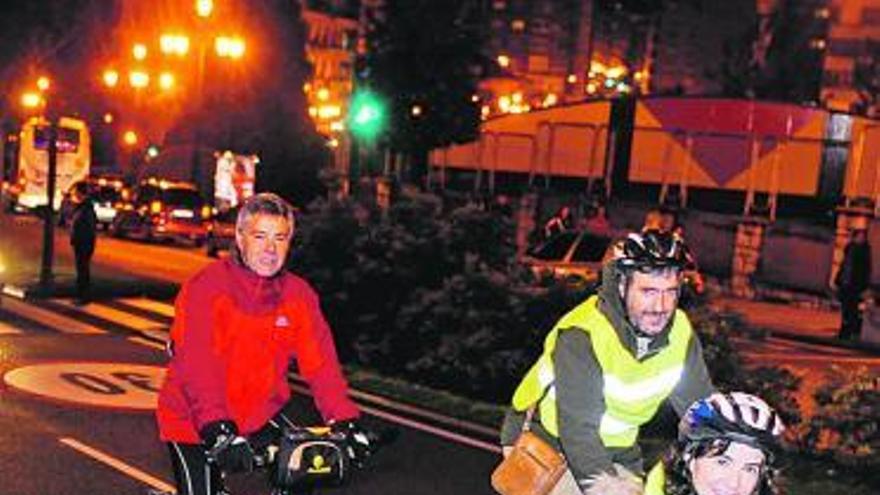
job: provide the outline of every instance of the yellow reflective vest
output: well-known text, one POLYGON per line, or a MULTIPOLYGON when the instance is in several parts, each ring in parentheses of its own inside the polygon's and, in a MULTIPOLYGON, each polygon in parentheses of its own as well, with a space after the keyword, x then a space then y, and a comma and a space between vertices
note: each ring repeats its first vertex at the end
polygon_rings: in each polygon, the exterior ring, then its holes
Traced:
POLYGON ((555 437, 559 437, 553 356, 559 331, 563 329, 576 328, 589 334, 593 350, 603 375, 603 395, 605 407, 598 430, 599 436, 606 447, 630 447, 635 444, 640 427, 652 418, 663 401, 668 397, 680 380, 693 332, 686 316, 682 311, 676 310, 670 331, 668 345, 652 356, 640 361, 622 344, 614 328, 598 307, 598 296, 592 296, 561 318, 546 337, 543 353, 527 373, 515 391, 512 402, 514 409, 524 411, 537 403, 542 425, 546 431, 555 437))
POLYGON ((657 462, 648 474, 646 478, 643 495, 665 495, 665 465, 661 462, 657 462))

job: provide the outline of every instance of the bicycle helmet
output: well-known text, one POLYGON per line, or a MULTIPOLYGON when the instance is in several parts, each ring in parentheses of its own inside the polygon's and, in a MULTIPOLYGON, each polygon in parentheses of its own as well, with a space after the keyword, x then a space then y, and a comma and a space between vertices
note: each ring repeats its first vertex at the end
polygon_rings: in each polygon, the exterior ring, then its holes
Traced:
POLYGON ((779 415, 764 401, 756 396, 740 392, 734 392, 725 394, 714 394, 691 405, 680 420, 678 435, 679 441, 688 444, 698 443, 707 440, 724 439, 749 445, 761 450, 770 458, 781 447, 781 437, 785 427, 779 415))
POLYGON ((629 234, 615 244, 613 248, 612 257, 620 268, 627 269, 649 270, 667 268, 682 268, 687 260, 686 249, 683 242, 678 236, 673 234, 651 229, 638 233, 634 232, 629 234))

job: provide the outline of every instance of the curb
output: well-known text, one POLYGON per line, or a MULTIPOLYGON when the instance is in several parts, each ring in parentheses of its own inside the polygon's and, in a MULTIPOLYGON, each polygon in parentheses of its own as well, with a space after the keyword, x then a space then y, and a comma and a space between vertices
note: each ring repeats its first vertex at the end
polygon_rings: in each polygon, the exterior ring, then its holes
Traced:
POLYGON ((779 338, 807 343, 825 345, 825 346, 843 348, 880 356, 880 344, 863 341, 851 341, 843 340, 833 337, 828 337, 812 335, 805 335, 782 329, 756 326, 755 329, 768 332, 772 336, 779 338))

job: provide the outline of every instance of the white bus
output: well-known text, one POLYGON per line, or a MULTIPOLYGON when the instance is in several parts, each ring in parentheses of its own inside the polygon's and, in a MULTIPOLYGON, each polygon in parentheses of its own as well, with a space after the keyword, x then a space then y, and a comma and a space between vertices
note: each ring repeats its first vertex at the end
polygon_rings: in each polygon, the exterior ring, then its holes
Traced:
MULTIPOLYGON (((47 121, 41 117, 32 117, 25 122, 19 134, 16 190, 17 194, 16 206, 20 209, 32 209, 47 204, 49 130, 47 121)), ((90 135, 86 123, 82 120, 69 117, 61 117, 58 124, 57 151, 57 169, 54 200, 54 210, 59 209, 63 193, 75 182, 85 179, 89 175, 91 158, 91 148, 90 135)))

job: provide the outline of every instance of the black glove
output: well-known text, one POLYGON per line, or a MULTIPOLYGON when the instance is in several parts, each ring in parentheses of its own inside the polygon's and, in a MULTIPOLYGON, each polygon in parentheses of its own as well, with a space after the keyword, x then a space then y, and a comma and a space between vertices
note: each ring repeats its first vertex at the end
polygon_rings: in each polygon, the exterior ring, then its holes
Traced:
POLYGON ((282 434, 285 428, 291 428, 295 426, 291 419, 287 416, 283 409, 264 424, 260 429, 248 436, 248 440, 255 452, 262 453, 271 445, 278 445, 282 434))
POLYGON ((372 444, 375 437, 370 431, 365 428, 356 420, 347 420, 334 423, 332 427, 334 430, 343 432, 347 440, 347 454, 355 466, 362 467, 367 459, 372 454, 373 448, 372 444))
POLYGON ((208 460, 225 472, 249 472, 253 470, 254 464, 254 452, 247 439, 239 435, 235 423, 226 419, 209 423, 202 428, 200 435, 206 448, 208 460))

